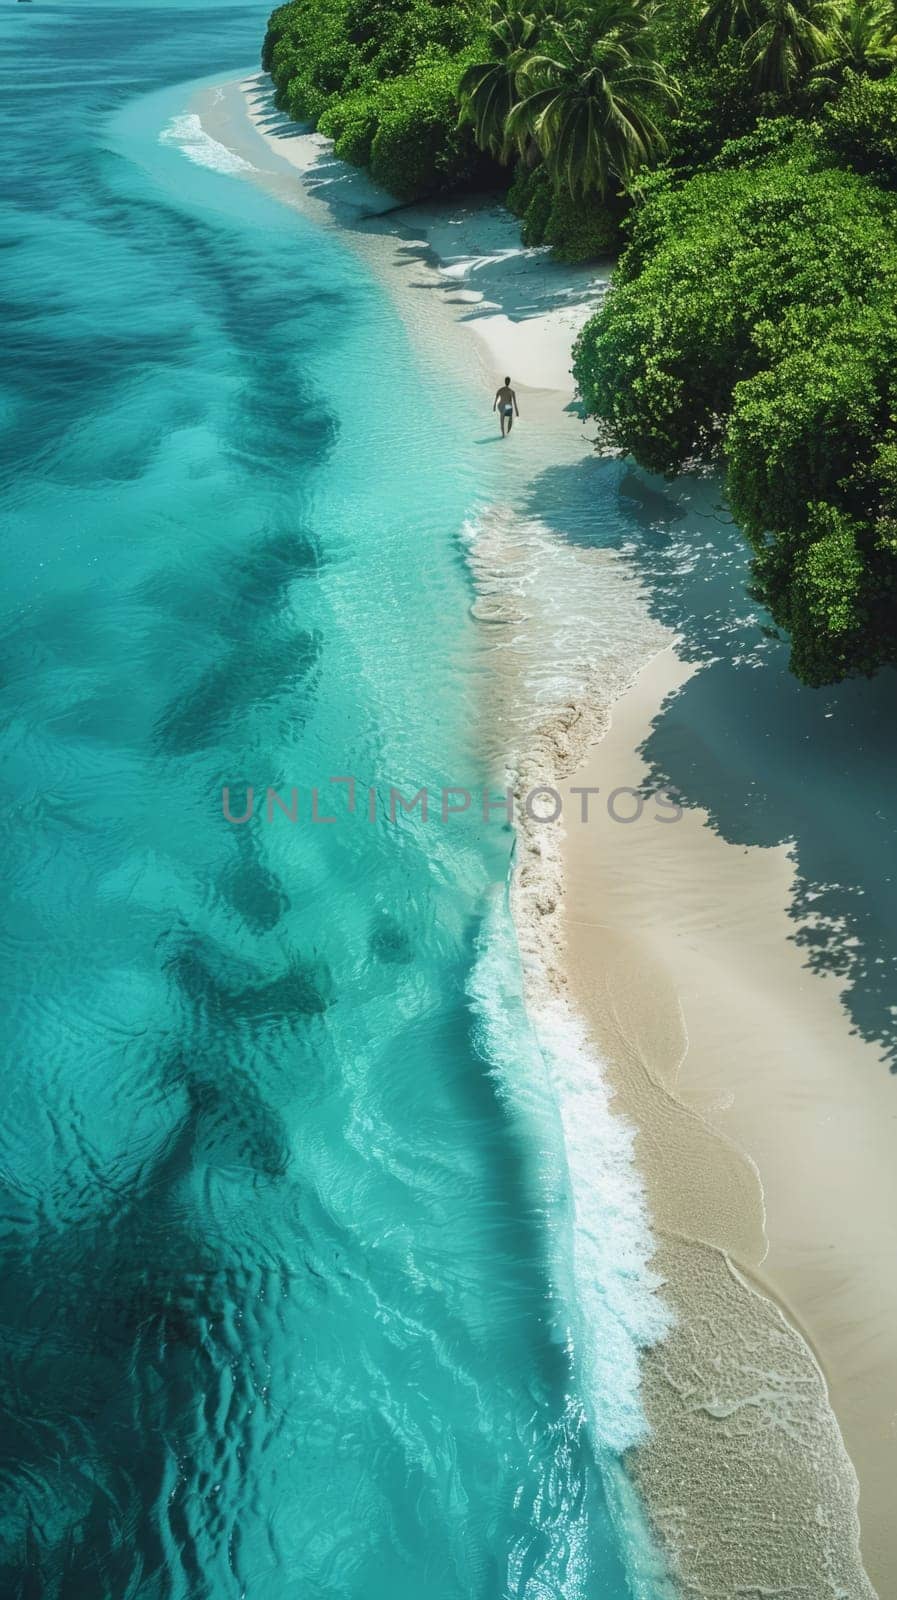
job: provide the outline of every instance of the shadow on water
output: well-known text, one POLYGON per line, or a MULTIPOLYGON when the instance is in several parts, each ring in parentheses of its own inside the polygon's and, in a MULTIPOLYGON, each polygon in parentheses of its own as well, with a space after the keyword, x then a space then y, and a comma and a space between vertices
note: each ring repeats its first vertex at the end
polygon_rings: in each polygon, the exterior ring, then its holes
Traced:
POLYGON ((217 743, 224 732, 241 714, 257 713, 259 708, 280 700, 288 700, 290 721, 294 728, 301 726, 307 714, 312 671, 320 656, 320 640, 314 634, 303 633, 287 640, 262 641, 250 653, 236 648, 221 663, 208 669, 193 688, 176 700, 164 713, 156 729, 160 748, 168 755, 182 755, 217 743))
MULTIPOLYGON (((185 1113, 131 1187, 92 1193, 90 1215, 61 1229, 53 1220, 4 1251, 4 1339, 19 1352, 0 1385, 4 1477, 28 1488, 8 1504, 0 1545, 0 1590, 12 1600, 42 1600, 94 1594, 160 1596, 179 1592, 167 1534, 178 1549, 177 1565, 194 1596, 207 1596, 215 1586, 198 1561, 197 1534, 205 1519, 216 1520, 207 1489, 217 1474, 240 1499, 241 1447, 251 1428, 268 1428, 264 1379, 251 1358, 250 1325, 263 1341, 287 1295, 303 1301, 312 1288, 300 1248, 292 1270, 272 1252, 267 1259, 211 1241, 193 1214, 197 1163, 207 1163, 223 1137, 233 1146, 217 1156, 258 1163, 270 1183, 286 1174, 287 1146, 278 1118, 245 1086, 223 1081, 189 1069, 185 1113), (196 1476, 171 1468, 173 1450, 182 1463, 201 1453, 196 1476)), ((183 1060, 172 1060, 165 1077, 183 1081, 183 1060)), ((217 1527, 224 1540, 232 1529, 217 1527)))
POLYGON ((270 1023, 290 1028, 324 1012, 328 1005, 328 981, 326 971, 295 958, 285 972, 269 980, 249 962, 227 957, 198 935, 187 934, 165 962, 166 971, 177 984, 190 1014, 199 1027, 231 1030, 270 1023))
POLYGON ((645 589, 652 614, 679 635, 681 656, 700 670, 665 702, 643 747, 651 788, 663 786, 686 807, 706 809, 710 825, 725 841, 743 846, 790 846, 797 873, 789 913, 795 924, 794 937, 810 970, 842 980, 842 999, 856 1033, 878 1047, 893 1071, 897 1071, 897 916, 895 911, 897 754, 891 734, 895 692, 895 673, 820 689, 802 687, 788 670, 788 645, 769 628, 768 618, 747 594, 748 558, 745 544, 720 503, 719 487, 709 480, 685 479, 669 485, 626 464, 598 457, 544 471, 534 485, 526 510, 557 528, 576 546, 618 548, 645 589))
POLYGON ((235 843, 238 859, 223 874, 219 882, 219 889, 226 901, 254 934, 268 933, 278 924, 290 906, 290 901, 279 879, 258 860, 254 842, 244 828, 235 830, 235 843))
POLYGON ((303 530, 268 534, 247 554, 226 562, 217 574, 204 569, 201 583, 186 586, 178 573, 157 578, 143 590, 143 598, 157 602, 170 599, 180 621, 191 625, 201 618, 207 630, 214 630, 228 643, 219 658, 165 708, 156 726, 156 741, 169 756, 183 754, 215 744, 234 719, 276 702, 288 701, 292 726, 300 727, 310 709, 321 655, 321 638, 316 631, 296 627, 290 606, 295 584, 319 574, 322 560, 315 539, 303 530), (281 622, 287 630, 284 637, 274 631, 281 622))
MULTIPOLYGON (((4 1243, 2 1341, 17 1359, 5 1361, 0 1379, 0 1472, 21 1491, 9 1500, 0 1535, 0 1592, 12 1600, 61 1600, 86 1594, 209 1595, 221 1592, 200 1559, 200 1539, 209 1535, 237 1560, 240 1535, 229 1508, 240 1507, 250 1439, 277 1431, 269 1407, 267 1350, 287 1301, 304 1313, 309 1297, 320 1295, 305 1221, 315 1210, 294 1167, 294 1139, 259 1079, 264 1036, 273 1029, 297 1042, 329 1005, 327 973, 296 962, 274 979, 190 934, 171 938, 159 954, 181 1008, 181 1026, 170 1047, 149 1047, 145 1066, 169 1126, 127 1182, 95 1165, 76 1196, 70 1190, 75 1163, 60 1171, 53 1199, 34 1228, 22 1228, 4 1243), (207 1201, 210 1185, 226 1196, 237 1180, 256 1184, 271 1203, 270 1219, 290 1213, 289 1260, 282 1255, 276 1229, 228 1234, 207 1201)), ((77 1137, 89 1145, 92 1130, 84 1124, 77 1137)))

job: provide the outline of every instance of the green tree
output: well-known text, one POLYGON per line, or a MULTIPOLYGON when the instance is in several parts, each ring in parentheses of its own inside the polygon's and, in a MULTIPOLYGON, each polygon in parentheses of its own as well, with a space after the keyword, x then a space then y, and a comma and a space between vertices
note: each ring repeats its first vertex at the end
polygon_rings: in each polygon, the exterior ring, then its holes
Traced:
POLYGON ((655 53, 648 12, 624 0, 601 0, 588 11, 567 16, 556 26, 549 51, 531 54, 517 77, 524 91, 508 118, 508 129, 521 151, 531 140, 538 148, 553 179, 574 197, 590 194, 605 196, 614 180, 625 186, 640 168, 657 160, 665 145, 656 117, 657 105, 675 100, 675 89, 655 53))
POLYGON ((457 127, 458 83, 463 64, 450 60, 426 66, 420 62, 414 72, 382 86, 378 96, 378 126, 370 147, 370 169, 374 180, 405 201, 473 181, 481 159, 469 129, 457 127))
POLYGON ((700 16, 696 32, 696 40, 699 45, 718 47, 731 40, 745 42, 752 37, 764 19, 762 0, 711 0, 700 16))
POLYGON ((897 187, 897 72, 878 80, 848 72, 842 92, 836 101, 825 108, 823 126, 826 139, 834 154, 858 172, 869 175, 878 183, 890 188, 897 187))
POLYGON ((495 11, 486 36, 487 52, 483 58, 470 64, 464 72, 459 85, 461 121, 472 126, 477 145, 506 163, 514 146, 509 130, 509 117, 519 98, 519 86, 524 67, 538 42, 538 23, 536 15, 531 13, 495 11))
POLYGON ((838 13, 832 36, 832 54, 839 67, 873 78, 881 77, 893 70, 897 59, 897 12, 890 0, 848 0, 838 13))
POLYGON ((756 92, 777 94, 787 97, 806 82, 813 70, 832 57, 834 51, 833 10, 830 0, 765 0, 762 20, 744 44, 744 55, 751 72, 753 86, 756 92))
POLYGON ((584 330, 575 350, 574 373, 587 410, 601 420, 611 441, 654 472, 675 473, 700 456, 723 467, 729 503, 753 550, 754 592, 791 636, 793 669, 807 682, 820 685, 897 659, 897 202, 855 173, 827 166, 824 143, 793 118, 769 123, 723 150, 714 170, 677 181, 673 174, 654 174, 634 217, 631 239, 603 308, 584 330))

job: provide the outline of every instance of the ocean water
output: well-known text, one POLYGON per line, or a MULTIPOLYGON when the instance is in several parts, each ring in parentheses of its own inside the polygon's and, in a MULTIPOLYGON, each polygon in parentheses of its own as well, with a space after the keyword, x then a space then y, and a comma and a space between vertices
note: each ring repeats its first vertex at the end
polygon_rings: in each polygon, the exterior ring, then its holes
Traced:
MULTIPOLYGON (((640 1236, 626 1141, 597 1089, 578 1102, 596 1137, 574 1162, 596 1164, 590 1306, 578 1303, 570 1161, 552 1078, 524 1014, 506 888, 513 835, 499 823, 389 811, 389 793, 486 783, 477 628, 464 531, 493 490, 468 392, 435 393, 393 306, 355 253, 246 181, 242 160, 207 138, 189 110, 185 79, 240 71, 255 60, 267 7, 35 3, 2 10, 4 347, 0 402, 5 584, 0 622, 4 863, 2 1157, 0 1592, 26 1600, 343 1597, 347 1600, 653 1600, 663 1588, 614 1459, 640 1429, 635 1373, 640 1236)), ((575 1071, 578 1041, 557 1045, 575 1071)))

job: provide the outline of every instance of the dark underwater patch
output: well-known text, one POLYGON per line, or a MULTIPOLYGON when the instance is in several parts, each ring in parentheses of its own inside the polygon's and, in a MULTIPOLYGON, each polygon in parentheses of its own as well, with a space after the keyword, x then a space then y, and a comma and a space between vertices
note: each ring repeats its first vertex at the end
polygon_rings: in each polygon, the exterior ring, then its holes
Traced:
POLYGON ((187 936, 163 965, 199 1020, 230 1025, 240 1022, 282 1021, 291 1022, 321 1015, 330 1005, 328 976, 321 966, 296 959, 276 978, 266 979, 254 965, 228 957, 198 936, 187 936))
POLYGON ((389 913, 381 912, 372 927, 369 936, 369 950, 372 957, 385 964, 410 964, 414 958, 413 946, 409 935, 389 913))
POLYGON ((173 702, 156 725, 156 743, 168 755, 184 755, 219 743, 225 731, 238 717, 273 704, 281 696, 289 694, 291 719, 303 721, 303 704, 310 692, 310 675, 321 652, 322 642, 319 634, 303 631, 286 640, 260 641, 245 650, 230 649, 221 663, 206 670, 193 689, 173 702))
MULTIPOLYGON (((247 857, 232 865, 222 874, 219 885, 222 894, 252 932, 262 935, 274 928, 289 908, 290 902, 277 878, 252 857, 247 857)), ((242 829, 237 836, 241 840, 245 834, 242 829)))
POLYGON ((267 537, 231 566, 225 591, 232 601, 227 620, 241 630, 245 625, 259 617, 266 619, 277 613, 284 603, 289 589, 295 580, 318 576, 321 566, 321 557, 318 543, 311 534, 303 532, 285 532, 267 537))

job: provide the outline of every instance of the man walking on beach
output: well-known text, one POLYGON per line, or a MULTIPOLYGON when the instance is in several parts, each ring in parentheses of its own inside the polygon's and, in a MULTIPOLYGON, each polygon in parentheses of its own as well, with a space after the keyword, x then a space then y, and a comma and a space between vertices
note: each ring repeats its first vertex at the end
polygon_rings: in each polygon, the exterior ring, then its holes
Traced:
POLYGON ((519 416, 515 391, 510 386, 510 377, 506 375, 503 385, 497 390, 493 405, 493 411, 499 409, 501 432, 503 437, 511 431, 514 415, 519 416))

